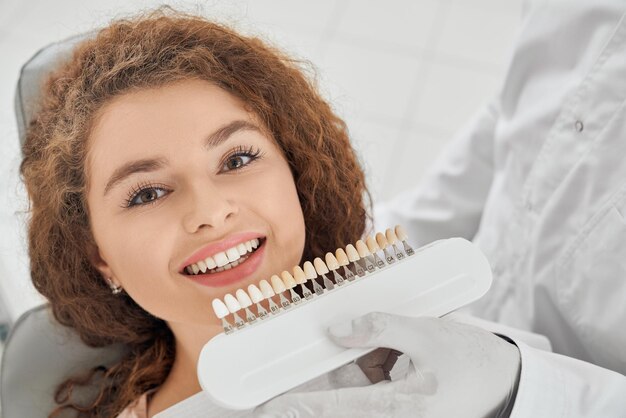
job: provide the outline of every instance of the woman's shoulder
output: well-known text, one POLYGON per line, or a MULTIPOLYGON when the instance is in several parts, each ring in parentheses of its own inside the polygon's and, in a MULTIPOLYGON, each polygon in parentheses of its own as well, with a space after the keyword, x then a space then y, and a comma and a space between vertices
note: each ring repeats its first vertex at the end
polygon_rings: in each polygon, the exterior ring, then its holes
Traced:
POLYGON ((121 412, 116 418, 148 418, 148 410, 147 406, 148 400, 148 396, 154 391, 152 390, 141 395, 136 401, 132 403, 121 412))

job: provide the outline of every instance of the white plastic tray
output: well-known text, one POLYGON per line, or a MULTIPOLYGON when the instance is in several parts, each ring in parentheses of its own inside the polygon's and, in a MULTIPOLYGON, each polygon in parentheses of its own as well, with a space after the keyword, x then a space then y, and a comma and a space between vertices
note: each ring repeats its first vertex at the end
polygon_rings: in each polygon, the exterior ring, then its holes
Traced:
POLYGON ((411 316, 442 316, 477 299, 487 292, 491 284, 492 276, 489 264, 477 246, 462 238, 453 238, 434 242, 416 250, 415 254, 372 274, 360 277, 320 296, 315 300, 293 307, 282 313, 228 335, 219 334, 204 346, 198 362, 198 376, 201 387, 218 405, 231 409, 250 409, 305 382, 348 363, 374 349, 348 349, 336 345, 327 337, 326 330, 332 324, 354 318, 370 312, 385 312, 411 316))

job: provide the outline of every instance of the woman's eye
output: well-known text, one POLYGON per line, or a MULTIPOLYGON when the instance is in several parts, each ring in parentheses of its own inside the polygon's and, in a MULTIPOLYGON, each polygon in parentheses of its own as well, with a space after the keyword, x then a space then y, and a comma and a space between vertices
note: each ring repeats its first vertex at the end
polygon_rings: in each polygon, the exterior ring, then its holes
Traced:
POLYGON ((253 160, 253 156, 243 155, 235 155, 227 159, 222 169, 224 171, 236 170, 248 164, 253 160))
POLYGON ((149 188, 145 188, 136 193, 128 202, 128 206, 133 206, 146 204, 151 203, 164 196, 168 192, 162 188, 152 187, 149 188))

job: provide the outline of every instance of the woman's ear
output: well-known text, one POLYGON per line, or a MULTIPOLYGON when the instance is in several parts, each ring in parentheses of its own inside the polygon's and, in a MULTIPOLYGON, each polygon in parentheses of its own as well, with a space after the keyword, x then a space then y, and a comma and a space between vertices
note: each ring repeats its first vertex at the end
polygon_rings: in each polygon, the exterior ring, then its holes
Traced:
POLYGON ((120 284, 117 280, 112 270, 106 261, 101 255, 97 245, 93 244, 89 244, 87 249, 87 253, 89 260, 93 267, 97 269, 106 281, 108 285, 112 284, 116 286, 120 286, 120 284))

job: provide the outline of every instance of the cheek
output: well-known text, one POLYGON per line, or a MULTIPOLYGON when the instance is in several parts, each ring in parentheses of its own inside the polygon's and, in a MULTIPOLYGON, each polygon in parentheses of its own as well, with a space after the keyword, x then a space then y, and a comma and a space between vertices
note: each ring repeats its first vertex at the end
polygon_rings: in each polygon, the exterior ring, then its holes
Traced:
POLYGON ((129 294, 149 292, 160 280, 159 279, 167 269, 171 251, 170 244, 173 240, 173 231, 168 231, 168 224, 160 218, 161 214, 156 211, 148 216, 119 217, 112 216, 107 219, 94 219, 93 228, 97 244, 103 257, 115 275, 129 294))
POLYGON ((301 206, 291 172, 285 161, 285 164, 276 165, 269 176, 264 176, 254 188, 254 204, 260 214, 269 224, 277 251, 283 252, 284 261, 292 267, 299 263, 304 249, 305 237, 305 222, 301 206))

